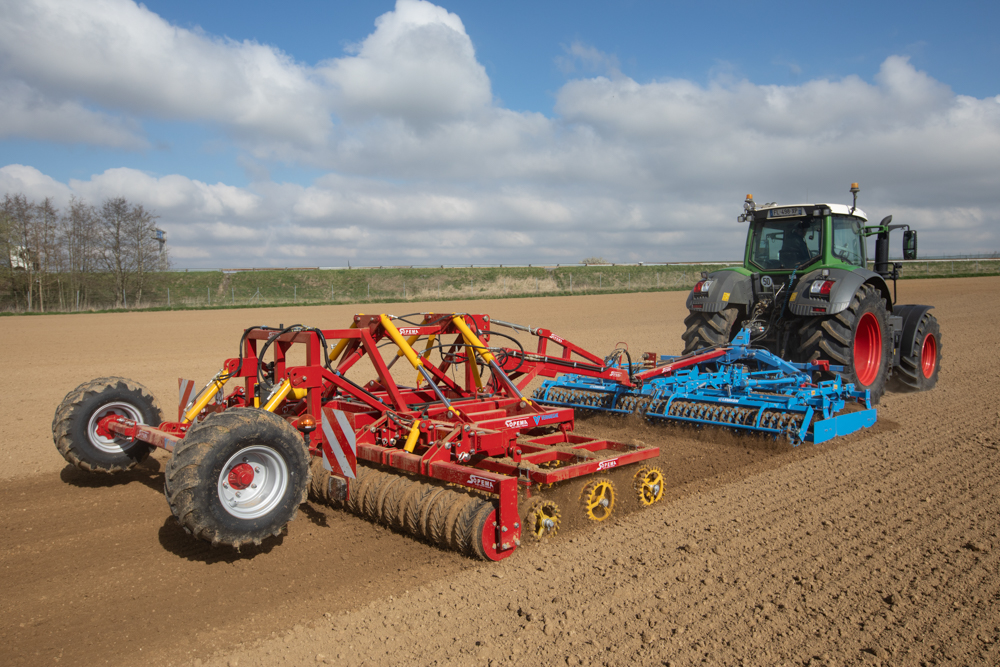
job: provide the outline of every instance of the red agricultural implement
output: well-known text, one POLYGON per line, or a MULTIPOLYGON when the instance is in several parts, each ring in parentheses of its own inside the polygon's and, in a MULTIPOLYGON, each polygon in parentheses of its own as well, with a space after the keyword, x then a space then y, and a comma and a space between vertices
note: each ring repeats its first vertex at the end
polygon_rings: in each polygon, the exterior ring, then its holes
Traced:
POLYGON ((562 511, 545 491, 576 481, 580 488, 571 490, 589 520, 605 520, 615 507, 615 483, 607 475, 625 476, 640 505, 649 505, 663 497, 662 471, 643 462, 658 456, 660 449, 575 435, 572 407, 545 406, 522 393, 532 378, 584 370, 591 375, 630 384, 630 373, 544 330, 521 328, 539 337, 537 351, 490 346, 491 322, 488 315, 430 313, 411 316, 356 315, 350 329, 320 329, 305 326, 253 327, 244 332, 237 357, 226 360, 218 374, 192 399, 191 383, 182 380, 178 421, 164 421, 154 398, 143 386, 122 378, 100 378, 70 391, 56 412, 52 427, 57 448, 69 462, 89 471, 114 472, 131 468, 157 446, 173 453, 165 469, 165 493, 173 514, 185 529, 200 539, 236 547, 279 534, 308 494, 445 547, 490 560, 509 557, 525 537, 544 538, 557 532, 562 511), (395 379, 392 367, 402 358, 412 367, 416 382, 408 387, 395 379), (558 347, 558 355, 545 352, 550 343, 558 347))

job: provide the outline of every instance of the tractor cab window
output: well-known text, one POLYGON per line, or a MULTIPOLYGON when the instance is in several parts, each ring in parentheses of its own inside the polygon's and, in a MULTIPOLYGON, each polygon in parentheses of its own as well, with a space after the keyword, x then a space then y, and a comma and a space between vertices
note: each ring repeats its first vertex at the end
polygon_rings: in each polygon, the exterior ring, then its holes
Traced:
POLYGON ((865 254, 865 247, 862 234, 862 222, 856 218, 845 216, 839 216, 835 215, 832 222, 833 244, 832 252, 833 256, 852 265, 862 267, 866 267, 865 254))
POLYGON ((751 261, 764 270, 791 269, 804 266, 821 255, 822 247, 822 218, 787 218, 785 219, 768 219, 755 221, 751 249, 751 261))

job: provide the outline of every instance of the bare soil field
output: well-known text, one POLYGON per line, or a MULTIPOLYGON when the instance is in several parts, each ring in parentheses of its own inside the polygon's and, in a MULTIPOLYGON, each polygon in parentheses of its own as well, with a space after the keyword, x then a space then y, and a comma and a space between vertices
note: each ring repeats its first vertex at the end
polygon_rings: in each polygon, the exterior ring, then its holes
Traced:
MULTIPOLYGON (((242 330, 252 324, 346 326, 358 306, 0 318, 0 351, 8 376, 0 421, 4 434, 0 451, 0 665, 210 665, 214 666, 474 664, 741 665, 992 665, 1000 663, 1000 442, 1000 278, 993 278, 905 281, 899 284, 900 303, 934 303, 943 334, 943 364, 938 388, 925 394, 886 394, 874 429, 830 442, 796 447, 714 431, 699 432, 602 417, 580 420, 578 431, 660 445, 669 489, 662 503, 595 525, 570 524, 550 544, 526 546, 498 565, 472 561, 330 508, 305 504, 285 536, 239 553, 194 541, 175 524, 162 494, 165 453, 157 452, 130 474, 92 476, 67 465, 52 446, 50 420, 63 395, 82 382, 104 375, 128 376, 151 388, 168 416, 175 411, 178 375, 204 383, 235 350, 242 330)), ((601 354, 623 340, 637 351, 680 352, 684 292, 403 305, 367 311, 464 310, 549 329, 601 354)))

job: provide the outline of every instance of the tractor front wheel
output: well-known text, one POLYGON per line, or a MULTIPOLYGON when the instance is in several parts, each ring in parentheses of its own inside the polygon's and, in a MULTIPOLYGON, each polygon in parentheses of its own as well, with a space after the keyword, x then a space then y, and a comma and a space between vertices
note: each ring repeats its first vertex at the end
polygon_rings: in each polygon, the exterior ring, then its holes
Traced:
POLYGON ((82 384, 68 393, 56 411, 52 424, 54 442, 61 455, 70 463, 86 471, 112 473, 129 470, 148 456, 151 446, 143 442, 133 442, 106 429, 101 421, 110 415, 116 415, 150 426, 158 426, 163 419, 159 405, 149 390, 139 383, 120 377, 104 377, 82 384))
POLYGON ((799 362, 826 360, 832 364, 845 366, 845 372, 840 375, 845 383, 853 383, 856 390, 869 390, 872 404, 878 403, 885 390, 892 353, 887 321, 888 315, 885 302, 880 292, 871 285, 863 284, 856 291, 846 309, 832 316, 805 319, 798 331, 799 343, 795 353, 799 362))
POLYGON ((263 539, 280 533, 297 512, 299 506, 305 499, 310 480, 309 454, 301 436, 286 420, 270 412, 249 408, 237 408, 210 415, 177 446, 165 470, 165 490, 172 513, 186 531, 215 545, 224 544, 238 548, 245 543, 260 544, 263 539))

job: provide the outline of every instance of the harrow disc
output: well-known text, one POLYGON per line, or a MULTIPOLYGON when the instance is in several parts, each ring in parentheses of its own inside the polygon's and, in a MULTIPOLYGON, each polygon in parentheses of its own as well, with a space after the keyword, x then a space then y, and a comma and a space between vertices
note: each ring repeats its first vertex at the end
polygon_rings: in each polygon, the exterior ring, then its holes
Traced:
POLYGON ((561 513, 556 502, 549 500, 536 500, 528 508, 523 523, 528 533, 538 542, 556 535, 560 526, 561 513))
POLYGON ((581 491, 580 500, 588 519, 600 523, 610 517, 613 511, 615 502, 615 491, 613 481, 603 478, 587 483, 581 491))
POLYGON ((633 479, 633 487, 640 503, 644 506, 649 506, 657 502, 662 499, 664 492, 664 480, 662 470, 656 466, 641 467, 635 475, 633 479))

